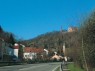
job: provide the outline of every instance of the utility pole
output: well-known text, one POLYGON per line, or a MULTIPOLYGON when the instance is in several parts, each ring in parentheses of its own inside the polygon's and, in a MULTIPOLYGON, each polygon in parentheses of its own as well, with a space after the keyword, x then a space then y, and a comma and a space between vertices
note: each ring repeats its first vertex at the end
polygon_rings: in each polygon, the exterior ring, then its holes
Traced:
POLYGON ((63 45, 63 51, 65 57, 65 42, 63 45))
POLYGON ((86 71, 90 71, 88 69, 88 67, 85 55, 83 42, 83 36, 82 39, 82 48, 83 56, 86 68, 86 71))

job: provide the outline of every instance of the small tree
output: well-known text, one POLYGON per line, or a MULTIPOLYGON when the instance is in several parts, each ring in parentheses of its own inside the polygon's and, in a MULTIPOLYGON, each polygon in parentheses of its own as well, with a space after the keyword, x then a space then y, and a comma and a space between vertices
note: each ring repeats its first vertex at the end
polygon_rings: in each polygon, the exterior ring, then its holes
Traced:
POLYGON ((18 57, 22 62, 23 60, 23 48, 20 44, 19 46, 18 57))

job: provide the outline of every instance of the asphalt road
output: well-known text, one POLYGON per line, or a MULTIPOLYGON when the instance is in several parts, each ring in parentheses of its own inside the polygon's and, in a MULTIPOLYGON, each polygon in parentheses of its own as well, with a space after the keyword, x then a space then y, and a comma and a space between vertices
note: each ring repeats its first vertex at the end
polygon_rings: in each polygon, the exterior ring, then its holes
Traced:
POLYGON ((49 63, 35 64, 28 64, 22 65, 8 66, 0 67, 0 71, 54 71, 55 68, 59 66, 60 66, 61 63, 57 62, 59 63, 49 63))

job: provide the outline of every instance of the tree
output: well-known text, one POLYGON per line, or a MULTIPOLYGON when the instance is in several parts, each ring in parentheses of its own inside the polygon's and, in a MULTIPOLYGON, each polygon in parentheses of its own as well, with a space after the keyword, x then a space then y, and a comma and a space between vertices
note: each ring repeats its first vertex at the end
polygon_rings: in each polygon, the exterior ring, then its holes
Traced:
POLYGON ((23 60, 23 46, 19 45, 18 57, 22 62, 23 60))
MULTIPOLYGON (((83 46, 85 54, 87 65, 89 67, 89 71, 93 71, 91 69, 95 68, 95 11, 88 17, 87 18, 83 23, 80 29, 80 36, 83 40, 83 46)), ((84 65, 84 62, 83 63, 84 65)))
POLYGON ((8 33, 7 31, 7 34, 5 38, 7 39, 5 39, 7 43, 9 43, 14 44, 16 41, 13 34, 12 33, 8 33))
POLYGON ((4 32, 3 31, 2 27, 0 25, 0 33, 4 32))

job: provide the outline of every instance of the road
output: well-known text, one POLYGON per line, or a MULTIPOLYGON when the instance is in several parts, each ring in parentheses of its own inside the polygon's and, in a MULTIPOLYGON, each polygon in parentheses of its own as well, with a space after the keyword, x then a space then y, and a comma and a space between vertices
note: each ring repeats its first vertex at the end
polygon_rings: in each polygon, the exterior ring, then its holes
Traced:
POLYGON ((60 66, 60 62, 56 63, 49 63, 35 64, 28 64, 20 65, 10 66, 0 67, 0 71, 54 71, 55 68, 59 66, 60 66))

